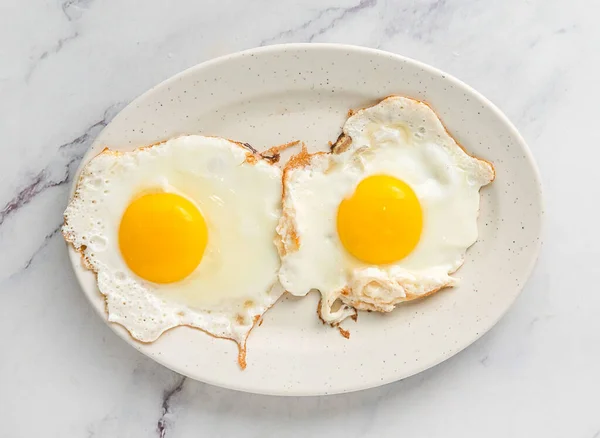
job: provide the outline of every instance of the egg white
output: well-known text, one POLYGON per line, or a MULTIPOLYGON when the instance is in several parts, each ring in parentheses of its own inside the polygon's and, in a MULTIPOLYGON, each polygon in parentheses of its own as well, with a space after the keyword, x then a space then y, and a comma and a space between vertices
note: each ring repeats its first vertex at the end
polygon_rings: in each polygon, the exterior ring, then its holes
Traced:
POLYGON ((278 277, 284 288, 294 295, 302 296, 317 288, 322 296, 320 307, 321 319, 335 325, 359 309, 389 312, 399 303, 428 295, 442 288, 457 284, 457 279, 450 275, 462 265, 465 252, 477 239, 477 220, 480 200, 479 189, 494 179, 494 170, 491 164, 468 155, 447 132, 437 116, 430 107, 416 100, 393 96, 372 107, 357 112, 348 119, 333 152, 299 156, 291 160, 284 172, 283 214, 278 227, 278 244, 282 262, 278 277), (420 240, 415 249, 404 259, 387 265, 369 265, 351 256, 344 248, 337 234, 336 218, 339 205, 343 199, 351 196, 360 182, 367 177, 379 174, 391 175, 407 183, 417 195, 423 210, 423 228, 420 240), (339 308, 333 309, 337 299, 343 303, 339 308))
POLYGON ((281 204, 281 170, 239 144, 225 139, 193 135, 176 138, 161 144, 124 153, 106 150, 89 162, 81 173, 75 193, 65 212, 64 237, 82 254, 85 265, 96 272, 99 290, 105 297, 109 321, 120 324, 126 328, 134 339, 144 342, 152 342, 168 329, 182 325, 199 328, 215 336, 233 339, 243 348, 248 334, 258 319, 283 293, 276 279, 280 260, 273 242, 281 204), (118 233, 121 217, 132 200, 144 193, 157 191, 173 192, 184 196, 197 206, 206 220, 208 231, 208 244, 198 268, 184 280, 169 284, 154 284, 137 277, 127 266, 119 250, 118 233))

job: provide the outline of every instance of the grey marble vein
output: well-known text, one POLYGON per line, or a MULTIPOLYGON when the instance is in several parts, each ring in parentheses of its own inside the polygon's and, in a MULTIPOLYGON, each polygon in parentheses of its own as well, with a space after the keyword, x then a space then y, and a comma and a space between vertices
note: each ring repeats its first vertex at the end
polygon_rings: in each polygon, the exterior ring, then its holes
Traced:
POLYGON ((272 37, 262 40, 258 45, 263 46, 279 42, 287 38, 295 38, 304 31, 308 30, 310 31, 308 35, 303 36, 302 41, 313 42, 319 36, 324 34, 332 29, 343 19, 362 10, 376 6, 378 0, 360 0, 360 2, 354 6, 346 8, 338 7, 331 7, 323 9, 314 17, 304 22, 297 26, 279 33, 272 37), (327 20, 323 25, 319 23, 321 19, 327 20), (318 28, 315 30, 309 30, 314 26, 318 28), (330 14, 335 16, 329 19, 330 14))
POLYGON ((408 6, 405 6, 398 11, 392 11, 393 19, 387 21, 384 28, 383 32, 386 38, 390 38, 400 33, 407 33, 412 39, 420 41, 428 40, 431 34, 438 29, 442 29, 447 22, 450 4, 445 0, 426 0, 428 1, 418 3, 414 2, 408 6))
POLYGON ((14 214, 22 207, 33 201, 40 194, 50 188, 63 185, 71 181, 76 167, 94 138, 105 127, 115 114, 115 109, 121 105, 112 105, 106 110, 105 110, 101 119, 88 126, 81 135, 72 140, 57 147, 58 159, 56 159, 38 172, 26 183, 22 187, 4 206, 0 211, 0 225, 1 227, 8 217, 14 214))
MULTIPOLYGON (((29 82, 31 78, 42 62, 51 56, 57 54, 62 51, 65 46, 80 36, 80 32, 74 28, 71 33, 65 37, 60 38, 48 49, 43 52, 34 59, 25 75, 25 82, 29 82)), ((73 22, 82 16, 83 11, 89 7, 93 0, 68 0, 61 4, 61 11, 68 22, 73 22)))
POLYGON ((75 31, 73 33, 63 38, 58 39, 56 43, 52 47, 45 51, 35 59, 34 59, 29 68, 25 76, 25 81, 29 82, 31 78, 41 63, 45 60, 52 55, 58 54, 66 45, 79 37, 79 32, 75 31))
POLYGON ((33 253, 29 259, 25 263, 23 267, 16 272, 13 276, 17 275, 30 268, 33 263, 35 259, 42 250, 47 247, 50 242, 50 240, 56 236, 58 236, 62 226, 62 222, 60 222, 51 232, 45 235, 41 244, 33 253))
POLYGON ((347 17, 358 12, 368 8, 375 7, 377 3, 377 0, 361 0, 357 5, 346 9, 342 9, 340 15, 335 18, 326 26, 320 29, 314 33, 309 36, 308 42, 312 42, 319 36, 324 34, 332 29, 341 21, 347 17))
POLYGON ((72 21, 81 17, 83 10, 89 7, 94 0, 68 0, 61 4, 61 9, 64 15, 68 21, 72 21))
POLYGON ((168 417, 171 411, 171 406, 172 400, 176 395, 182 391, 185 382, 187 378, 185 376, 181 376, 181 377, 171 389, 165 391, 163 395, 162 406, 162 413, 157 423, 157 431, 159 435, 159 438, 165 438, 169 427, 171 423, 168 417))

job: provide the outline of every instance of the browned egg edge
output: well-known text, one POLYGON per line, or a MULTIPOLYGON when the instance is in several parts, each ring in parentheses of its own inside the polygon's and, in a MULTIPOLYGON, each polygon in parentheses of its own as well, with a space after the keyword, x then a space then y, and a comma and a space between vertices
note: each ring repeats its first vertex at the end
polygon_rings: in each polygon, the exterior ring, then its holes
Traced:
MULTIPOLYGON (((164 333, 178 327, 185 326, 199 330, 215 338, 231 340, 238 346, 238 364, 243 371, 247 365, 246 358, 247 350, 246 343, 250 334, 257 324, 262 326, 262 316, 276 304, 278 300, 262 313, 254 316, 252 326, 242 341, 238 341, 232 338, 213 334, 204 329, 188 324, 182 324, 169 328, 161 333, 157 339, 149 342, 145 342, 135 338, 129 329, 123 325, 115 322, 125 328, 130 337, 137 342, 144 344, 150 344, 160 338, 164 333)), ((298 141, 286 143, 286 144, 275 146, 260 154, 254 147, 249 144, 225 138, 213 136, 204 136, 206 137, 223 139, 244 149, 247 153, 245 163, 254 164, 259 160, 263 160, 272 166, 279 161, 279 156, 280 152, 299 143, 298 141)), ((62 228, 61 233, 66 242, 80 255, 82 264, 87 269, 93 272, 97 282, 98 273, 93 267, 89 260, 84 253, 87 246, 82 244, 78 249, 73 242, 73 236, 62 228)), ((131 151, 118 151, 112 150, 106 147, 97 155, 88 161, 88 163, 100 156, 104 154, 119 156, 133 152, 148 149, 165 143, 169 140, 163 140, 152 144, 139 147, 131 151)), ((78 190, 85 172, 86 164, 80 173, 73 196, 69 199, 69 204, 79 196, 78 190)), ((104 300, 105 312, 108 316, 108 305, 106 295, 101 294, 104 300)), ((66 216, 63 216, 63 226, 68 226, 68 220, 66 216)), ((185 135, 170 138, 170 140, 185 136, 185 135)))
MULTIPOLYGON (((282 181, 283 185, 282 200, 282 204, 285 197, 286 189, 290 171, 294 169, 308 167, 311 163, 313 158, 322 155, 340 154, 346 151, 352 143, 352 138, 348 135, 342 130, 335 142, 329 142, 330 148, 330 152, 315 152, 311 154, 307 151, 306 146, 302 143, 302 148, 299 153, 291 157, 283 168, 282 181)), ((380 104, 386 100, 401 97, 420 103, 428 107, 435 115, 440 122, 447 135, 468 155, 475 160, 487 163, 491 167, 492 173, 492 178, 488 184, 494 181, 496 174, 494 166, 490 161, 477 157, 469 153, 466 149, 450 132, 438 114, 430 104, 424 101, 395 94, 392 94, 382 99, 371 105, 355 109, 348 110, 348 118, 346 121, 351 117, 380 104)), ((284 209, 282 215, 282 221, 286 222, 287 236, 283 236, 284 240, 291 240, 292 244, 291 248, 286 248, 280 241, 277 246, 281 257, 285 256, 289 251, 294 252, 298 250, 301 244, 300 238, 292 220, 284 209)), ((431 290, 419 295, 410 294, 394 303, 394 305, 428 297, 441 290, 451 287, 446 285, 431 290)), ((322 304, 320 299, 317 308, 317 313, 320 320, 324 323, 321 312, 322 304)), ((350 333, 346 331, 342 332, 340 327, 340 334, 348 340, 350 333)), ((346 287, 339 291, 340 296, 349 294, 346 287)), ((457 269, 449 274, 452 274, 461 267, 464 262, 464 257, 457 269)), ((339 326, 339 323, 330 323, 332 327, 339 326)), ((355 318, 358 312, 350 318, 355 318)))

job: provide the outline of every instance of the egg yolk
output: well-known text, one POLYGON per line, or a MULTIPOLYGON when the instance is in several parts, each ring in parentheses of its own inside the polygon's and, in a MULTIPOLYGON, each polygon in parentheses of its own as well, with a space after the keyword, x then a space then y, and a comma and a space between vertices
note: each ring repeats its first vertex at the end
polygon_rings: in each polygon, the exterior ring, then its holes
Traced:
POLYGON ((352 196, 342 201, 338 209, 337 218, 337 229, 341 242, 348 252, 361 261, 372 264, 386 264, 400 260, 408 255, 415 247, 419 241, 423 222, 421 206, 417 197, 411 187, 399 179, 385 175, 375 175, 366 178, 360 182, 352 196))
POLYGON ((141 278, 156 283, 171 283, 184 279, 200 264, 207 242, 208 234, 206 222, 197 207, 188 199, 173 193, 150 193, 135 199, 127 208, 121 220, 119 231, 119 244, 122 255, 130 269, 141 278))

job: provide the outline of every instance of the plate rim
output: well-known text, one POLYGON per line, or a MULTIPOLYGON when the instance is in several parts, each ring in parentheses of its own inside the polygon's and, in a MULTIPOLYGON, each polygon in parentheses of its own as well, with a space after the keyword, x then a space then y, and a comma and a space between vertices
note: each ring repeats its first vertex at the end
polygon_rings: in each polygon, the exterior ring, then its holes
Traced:
POLYGON ((524 159, 529 163, 534 181, 538 189, 537 193, 540 207, 538 214, 537 238, 532 256, 526 269, 525 280, 514 289, 516 293, 504 309, 500 312, 489 326, 482 330, 468 342, 433 362, 428 362, 409 374, 399 373, 388 378, 374 382, 354 385, 341 389, 314 391, 291 390, 283 388, 279 390, 262 390, 257 386, 250 385, 242 387, 217 379, 201 378, 192 375, 183 368, 166 362, 161 355, 152 355, 142 349, 140 344, 131 337, 126 330, 121 330, 119 325, 108 321, 104 305, 100 308, 94 304, 86 291, 83 278, 89 271, 80 268, 81 262, 80 254, 67 242, 69 259, 81 290, 94 310, 115 334, 136 350, 168 369, 195 380, 227 389, 255 394, 277 396, 309 396, 332 395, 360 391, 381 386, 411 377, 436 366, 454 356, 473 344, 492 329, 514 304, 529 281, 538 260, 543 241, 546 205, 541 175, 536 161, 526 141, 512 122, 494 103, 475 89, 451 74, 425 63, 403 55, 378 49, 355 45, 335 43, 284 43, 252 48, 209 59, 185 69, 156 84, 129 102, 97 135, 85 153, 75 173, 71 183, 68 201, 72 198, 81 170, 89 161, 89 153, 94 147, 104 131, 118 118, 126 108, 134 106, 157 89, 175 82, 193 72, 204 69, 239 58, 266 53, 284 52, 291 50, 329 50, 345 52, 353 52, 391 58, 407 63, 439 76, 476 97, 504 124, 522 148, 524 159))

